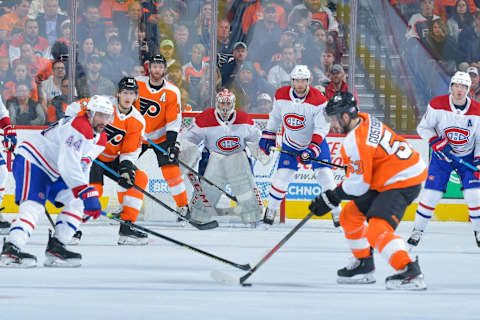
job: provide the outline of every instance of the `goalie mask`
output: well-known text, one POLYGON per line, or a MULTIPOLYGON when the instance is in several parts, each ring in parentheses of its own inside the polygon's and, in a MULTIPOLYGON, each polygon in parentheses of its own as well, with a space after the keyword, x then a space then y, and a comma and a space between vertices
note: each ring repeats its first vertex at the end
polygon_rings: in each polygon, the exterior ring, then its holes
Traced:
POLYGON ((218 115, 223 121, 227 121, 234 112, 235 110, 235 100, 236 102, 235 96, 232 92, 227 89, 223 89, 223 90, 219 92, 216 96, 216 111, 218 115))

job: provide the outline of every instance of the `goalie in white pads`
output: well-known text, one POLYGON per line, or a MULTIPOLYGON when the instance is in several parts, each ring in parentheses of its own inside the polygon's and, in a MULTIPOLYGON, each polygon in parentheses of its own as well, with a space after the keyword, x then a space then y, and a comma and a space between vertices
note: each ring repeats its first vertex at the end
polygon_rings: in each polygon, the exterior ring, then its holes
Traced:
MULTIPOLYGON (((243 222, 247 224, 254 224, 261 219, 262 208, 261 201, 257 196, 255 183, 250 163, 245 150, 248 141, 257 143, 261 135, 260 130, 254 125, 253 121, 247 113, 235 109, 235 96, 228 89, 224 89, 216 95, 216 107, 207 109, 196 117, 192 125, 179 135, 183 145, 181 155, 182 160, 193 165, 198 159, 199 150, 197 146, 203 142, 205 146, 202 156, 201 163, 207 165, 203 175, 222 189, 229 183, 233 194, 238 200, 237 206, 221 213, 240 215, 243 222)), ((207 183, 201 182, 195 186, 197 194, 203 191, 207 201, 195 196, 191 204, 193 218, 200 221, 210 221, 213 214, 217 215, 216 205, 222 194, 216 189, 207 183)))
MULTIPOLYGON (((273 108, 269 115, 269 119, 259 144, 260 148, 269 156, 270 148, 275 146, 276 140, 276 133, 281 127, 284 131, 282 139, 282 149, 298 155, 298 157, 284 153, 280 155, 277 169, 273 177, 268 199, 268 204, 263 221, 267 224, 273 224, 276 214, 280 207, 281 202, 284 198, 289 184, 298 168, 298 163, 309 164, 311 159, 323 160, 329 162, 331 161, 330 152, 326 139, 330 126, 324 115, 324 109, 328 101, 319 90, 309 85, 311 75, 307 65, 296 65, 290 75, 292 82, 291 86, 284 86, 276 91, 273 108)), ((312 167, 318 182, 323 189, 335 189, 335 184, 332 171, 328 166, 312 161, 312 167)), ((335 226, 337 226, 340 207, 332 209, 332 214, 335 226)))
POLYGON ((54 235, 49 239, 45 253, 46 257, 44 266, 52 266, 75 267, 80 266, 81 255, 66 249, 65 244, 70 241, 82 218, 82 213, 97 218, 102 214, 97 190, 88 184, 90 167, 93 160, 104 150, 107 139, 103 131, 108 123, 112 121, 113 106, 110 98, 102 96, 93 96, 88 103, 86 112, 76 117, 66 117, 59 120, 46 129, 22 142, 17 148, 12 170, 15 180, 15 200, 19 207, 18 217, 12 223, 9 234, 4 243, 0 259, 0 266, 23 268, 36 266, 37 258, 33 255, 22 251, 35 227, 38 220, 44 213, 46 199, 53 203, 60 202, 65 205, 62 211, 57 218, 54 235))

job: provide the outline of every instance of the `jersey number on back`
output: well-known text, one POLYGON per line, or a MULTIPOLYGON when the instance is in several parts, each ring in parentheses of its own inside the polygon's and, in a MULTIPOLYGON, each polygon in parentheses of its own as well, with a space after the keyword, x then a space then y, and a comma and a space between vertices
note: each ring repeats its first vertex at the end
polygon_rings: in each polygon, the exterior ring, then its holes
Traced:
POLYGON ((404 160, 409 159, 413 152, 407 142, 398 140, 391 141, 393 136, 391 132, 387 129, 386 129, 382 138, 379 144, 385 151, 389 155, 395 154, 399 159, 404 160))
POLYGON ((146 113, 147 114, 151 117, 155 117, 159 114, 161 110, 161 106, 158 102, 142 97, 140 97, 140 112, 144 117, 146 113))

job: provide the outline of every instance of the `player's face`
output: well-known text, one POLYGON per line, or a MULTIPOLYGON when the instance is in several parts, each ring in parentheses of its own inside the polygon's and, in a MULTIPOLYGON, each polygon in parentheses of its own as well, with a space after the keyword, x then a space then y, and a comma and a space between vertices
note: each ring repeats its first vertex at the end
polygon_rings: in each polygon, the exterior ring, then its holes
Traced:
POLYGON ((228 102, 218 102, 217 105, 217 111, 219 112, 220 116, 223 120, 227 120, 227 118, 230 114, 234 107, 232 103, 228 102))
POLYGON ((334 133, 342 134, 346 134, 350 131, 350 127, 351 119, 349 115, 345 113, 342 115, 337 114, 328 116, 327 118, 330 123, 331 131, 334 133))
POLYGON ((296 93, 300 95, 305 94, 306 90, 308 86, 308 79, 294 79, 293 82, 293 87, 296 93))
POLYGON ((152 80, 159 81, 164 77, 165 71, 165 67, 163 63, 150 63, 150 70, 149 68, 150 73, 150 77, 152 80))
POLYGON ((455 101, 456 100, 462 100, 466 97, 467 93, 467 86, 461 84, 453 83, 451 87, 452 95, 455 101))
POLYGON ((119 106, 122 108, 128 108, 128 109, 132 106, 135 101, 137 97, 137 95, 135 91, 131 90, 124 90, 126 89, 122 90, 118 93, 118 98, 119 106))
POLYGON ((93 130, 97 133, 99 133, 103 132, 107 124, 109 124, 112 120, 113 119, 112 115, 100 112, 95 112, 91 122, 93 130))

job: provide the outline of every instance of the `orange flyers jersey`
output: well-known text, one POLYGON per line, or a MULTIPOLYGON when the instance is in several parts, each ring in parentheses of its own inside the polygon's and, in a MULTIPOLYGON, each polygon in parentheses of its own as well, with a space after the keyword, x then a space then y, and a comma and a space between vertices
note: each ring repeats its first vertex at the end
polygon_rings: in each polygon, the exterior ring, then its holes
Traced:
POLYGON ((427 171, 426 166, 419 153, 410 146, 407 141, 377 119, 365 113, 358 113, 362 120, 360 124, 345 137, 341 150, 341 154, 344 162, 348 166, 346 177, 342 184, 342 189, 349 195, 358 196, 362 195, 370 189, 381 192, 392 189, 403 188, 421 184, 427 178, 427 171))
POLYGON ((182 123, 180 93, 179 89, 169 81, 165 80, 163 86, 158 90, 151 88, 149 84, 149 78, 145 76, 136 77, 139 88, 139 98, 136 103, 136 107, 145 119, 146 126, 145 133, 145 137, 150 139, 157 144, 166 140, 166 131, 172 131, 179 132, 182 123))
MULTIPOLYGON (((107 138, 107 144, 104 151, 98 158, 100 160, 104 162, 109 162, 113 161, 118 157, 120 157, 119 161, 128 160, 135 164, 141 151, 141 146, 145 128, 145 120, 136 108, 132 108, 128 114, 123 114, 118 111, 118 107, 115 107, 114 118, 112 122, 106 126, 105 131, 107 138)), ((70 115, 85 111, 89 98, 84 98, 69 105, 65 114, 70 115)))

